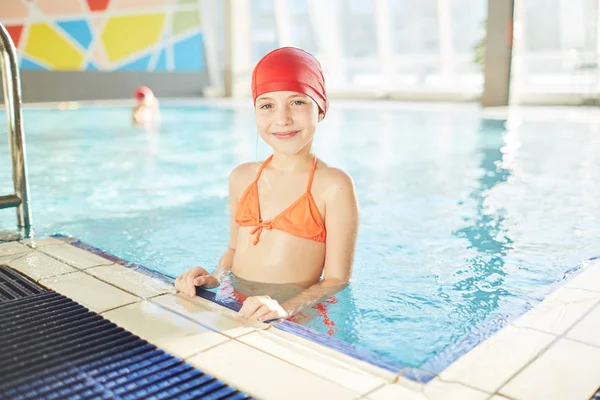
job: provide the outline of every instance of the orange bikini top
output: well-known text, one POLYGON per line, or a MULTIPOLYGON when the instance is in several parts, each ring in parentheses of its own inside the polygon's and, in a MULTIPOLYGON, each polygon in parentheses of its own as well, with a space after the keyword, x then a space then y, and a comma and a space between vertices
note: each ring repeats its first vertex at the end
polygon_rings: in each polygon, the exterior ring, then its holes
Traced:
POLYGON ((254 180, 245 190, 240 198, 236 211, 235 220, 240 226, 255 226, 249 234, 256 234, 252 244, 257 245, 263 229, 276 229, 287 232, 296 236, 320 242, 325 242, 326 232, 322 217, 311 193, 311 187, 317 163, 317 157, 315 156, 309 176, 306 192, 302 195, 291 205, 269 221, 263 221, 260 214, 260 210, 258 190, 258 180, 263 170, 272 159, 272 154, 260 167, 254 180))

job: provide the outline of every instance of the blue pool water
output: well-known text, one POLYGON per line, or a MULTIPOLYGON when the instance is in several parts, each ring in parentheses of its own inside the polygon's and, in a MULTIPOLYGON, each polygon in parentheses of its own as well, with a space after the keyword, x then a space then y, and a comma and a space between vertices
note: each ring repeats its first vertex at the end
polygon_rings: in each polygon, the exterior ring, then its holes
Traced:
MULTIPOLYGON (((484 119, 476 106, 426 108, 417 106, 384 106, 334 105, 318 132, 314 150, 322 159, 349 172, 354 179, 360 203, 361 220, 352 285, 337 296, 337 304, 327 304, 328 317, 333 321, 333 337, 410 366, 419 366, 471 336, 486 336, 488 327, 519 316, 564 282, 565 276, 585 259, 600 254, 600 136, 598 123, 524 116, 519 120, 484 119)), ((38 237, 58 233, 73 236, 120 257, 174 277, 191 266, 200 264, 212 270, 228 243, 227 180, 230 169, 242 162, 266 158, 269 150, 257 141, 251 108, 192 105, 163 106, 163 121, 159 132, 146 132, 130 126, 130 109, 122 107, 24 111, 34 226, 38 237)), ((4 140, 0 145, 2 194, 12 191, 7 145, 4 140)), ((0 212, 3 229, 14 229, 15 218, 13 209, 0 212)), ((318 317, 308 326, 327 335, 332 326, 318 317)))

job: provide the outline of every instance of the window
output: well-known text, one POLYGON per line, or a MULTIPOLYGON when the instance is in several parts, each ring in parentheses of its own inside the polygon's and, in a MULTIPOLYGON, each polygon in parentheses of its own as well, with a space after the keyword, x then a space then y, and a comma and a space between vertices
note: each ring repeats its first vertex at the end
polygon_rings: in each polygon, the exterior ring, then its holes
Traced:
POLYGON ((408 54, 439 54, 439 40, 437 0, 403 0, 401 1, 390 1, 391 22, 394 47, 394 53, 401 56, 408 54))
POLYGON ((373 57, 377 56, 377 40, 375 27, 374 0, 344 0, 339 3, 339 7, 341 30, 340 38, 342 43, 343 55, 349 58, 358 58, 373 57))
POLYGON ((520 27, 515 32, 515 48, 513 58, 513 78, 515 90, 521 93, 557 93, 570 94, 593 93, 597 91, 598 75, 598 64, 595 33, 596 21, 598 14, 598 0, 517 0, 515 6, 515 19, 520 27))
POLYGON ((285 44, 303 48, 318 57, 323 67, 330 89, 347 91, 439 91, 470 92, 474 96, 483 89, 483 68, 476 61, 476 48, 481 44, 485 34, 485 21, 487 14, 487 0, 326 0, 326 4, 315 0, 284 0, 277 4, 272 0, 250 0, 252 12, 251 48, 254 63, 271 50, 285 44), (282 18, 278 25, 276 18, 282 18))
POLYGON ((314 19, 309 6, 309 0, 292 0, 288 2, 290 15, 292 26, 291 38, 294 46, 304 49, 312 54, 316 54, 319 50, 317 44, 314 31, 313 23, 314 19))
POLYGON ((264 55, 276 48, 279 47, 274 14, 274 7, 273 0, 251 0, 251 16, 252 56, 254 64, 258 62, 264 55))

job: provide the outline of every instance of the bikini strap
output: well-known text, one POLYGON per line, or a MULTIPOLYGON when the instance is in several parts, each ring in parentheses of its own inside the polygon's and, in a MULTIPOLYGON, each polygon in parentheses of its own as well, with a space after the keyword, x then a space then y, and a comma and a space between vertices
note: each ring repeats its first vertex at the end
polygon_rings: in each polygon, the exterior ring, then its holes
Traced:
POLYGON ((312 169, 311 170, 309 176, 307 187, 307 192, 310 192, 314 176, 315 170, 316 170, 317 162, 318 160, 316 156, 314 156, 312 169))
POLYGON ((273 155, 271 155, 262 163, 257 173, 253 182, 257 182, 261 175, 264 169, 272 159, 273 157, 273 155))

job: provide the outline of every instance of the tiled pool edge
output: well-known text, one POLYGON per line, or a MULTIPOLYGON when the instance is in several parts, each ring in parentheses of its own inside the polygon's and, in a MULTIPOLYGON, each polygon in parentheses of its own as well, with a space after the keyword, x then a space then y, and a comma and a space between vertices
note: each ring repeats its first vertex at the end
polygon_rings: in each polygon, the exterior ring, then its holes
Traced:
POLYGON ((174 285, 174 278, 170 277, 147 268, 141 265, 127 261, 103 250, 81 241, 79 239, 65 236, 63 235, 58 234, 50 236, 62 240, 67 243, 96 255, 107 259, 117 264, 130 268, 146 275, 152 277, 170 285, 174 285))
MULTIPOLYGON (((271 323, 272 327, 287 332, 316 343, 322 345, 346 355, 396 374, 408 368, 407 366, 380 356, 367 350, 358 348, 350 344, 328 336, 301 325, 288 321, 271 323)), ((197 295, 205 299, 237 312, 240 308, 240 304, 234 301, 217 297, 215 293, 209 291, 201 288, 197 288, 197 295)))
POLYGON ((388 373, 336 354, 303 339, 280 336, 268 333, 270 326, 260 323, 248 323, 238 318, 235 313, 199 297, 191 298, 181 294, 167 293, 131 299, 126 292, 133 293, 131 284, 127 282, 130 278, 151 285, 157 281, 143 274, 113 263, 105 265, 99 256, 98 265, 84 268, 75 267, 77 257, 96 256, 65 241, 58 242, 53 239, 36 239, 35 243, 31 241, 0 243, 0 262, 49 289, 56 291, 105 316, 109 319, 169 353, 185 359, 189 363, 234 386, 244 387, 244 391, 264 400, 286 398, 297 400, 308 398, 320 399, 328 393, 339 399, 355 400, 395 380, 396 374, 388 373), (96 269, 113 269, 118 280, 107 281, 105 276, 92 273, 96 269), (296 384, 299 379, 307 384, 290 393, 287 388, 296 384), (54 264, 68 265, 69 270, 56 274, 54 264), (96 301, 91 302, 92 297, 113 305, 107 308, 96 301), (47 248, 61 248, 50 250, 54 257, 47 257, 47 248), (71 287, 56 284, 68 282, 71 287), (182 347, 186 353, 192 355, 181 355, 182 347), (215 343, 216 336, 223 338, 215 343), (202 337, 190 333, 200 333, 202 337), (72 257, 65 260, 64 255, 72 257))
MULTIPOLYGON (((477 387, 472 385, 470 386, 469 382, 461 379, 440 379, 440 377, 435 374, 428 374, 424 371, 412 370, 406 370, 402 372, 397 385, 386 385, 385 388, 381 388, 381 396, 378 396, 379 390, 375 390, 373 394, 369 394, 363 397, 366 399, 377 399, 382 398, 384 391, 386 394, 395 393, 393 389, 388 388, 388 386, 397 386, 402 387, 402 394, 405 394, 404 387, 412 387, 409 380, 425 383, 430 382, 432 384, 424 385, 422 391, 427 392, 427 388, 433 389, 441 384, 448 385, 452 385, 455 383, 462 383, 466 387, 477 387), (406 380, 403 378, 408 378, 406 380)), ((544 349, 540 352, 532 359, 530 360, 522 366, 521 365, 516 373, 513 371, 510 378, 507 382, 503 382, 503 386, 518 376, 521 371, 527 367, 532 363, 546 351, 550 348, 550 346, 544 349)), ((579 272, 583 273, 596 267, 600 272, 600 259, 597 257, 590 259, 591 265, 587 268, 582 268, 585 270, 579 272)), ((507 322, 503 327, 496 327, 495 331, 503 332, 507 328, 513 324, 507 322)), ((497 336, 498 335, 492 335, 492 337, 481 341, 480 345, 477 346, 472 350, 476 350, 489 340, 497 336)), ((573 280, 571 279, 560 287, 558 291, 565 287, 570 286, 573 280)), ((501 393, 500 389, 492 391, 485 391, 481 393, 492 393, 497 392, 501 393)), ((539 305, 537 305, 530 311, 535 311, 539 305)), ((67 242, 77 243, 77 241, 71 240, 67 242)), ((123 260, 124 264, 131 264, 123 260)), ((510 351, 510 347, 505 350, 510 351)), ((519 397, 513 396, 514 399, 519 397)), ((578 321, 572 325, 574 325, 580 321, 578 321)), ((473 372, 477 371, 474 368, 473 372)), ((528 328, 522 328, 526 330, 528 328)), ((442 373, 442 378, 444 375, 442 373)), ((598 290, 600 291, 600 287, 598 290)))
POLYGON ((458 381, 471 387, 516 399, 588 399, 600 385, 600 366, 595 359, 591 363, 585 352, 595 352, 595 357, 600 357, 600 338, 593 343, 588 337, 583 339, 574 336, 570 333, 577 328, 581 334, 585 323, 585 334, 600 337, 600 256, 585 260, 575 276, 568 280, 526 313, 507 322, 503 328, 450 365, 438 375, 441 380, 458 381), (579 346, 579 352, 563 352, 569 346, 579 346), (575 385, 569 383, 581 376, 585 376, 575 385), (589 349, 582 352, 581 348, 589 349))
MULTIPOLYGON (((498 317, 483 323, 477 329, 472 331, 460 340, 451 344, 440 352, 419 366, 418 368, 435 375, 439 374, 445 369, 451 365, 461 357, 468 353, 519 318, 533 309, 545 299, 541 299, 539 303, 523 309, 523 314, 506 318, 498 317), (446 354, 452 354, 450 357, 446 354)), ((600 259, 600 255, 588 259, 584 260, 578 265, 565 272, 565 276, 556 290, 569 284, 570 278, 585 270, 586 263, 591 263, 600 259)))
MULTIPOLYGON (((364 349, 359 349, 352 345, 330 337, 321 333, 288 321, 272 323, 273 327, 298 336, 305 339, 327 347, 348 356, 383 369, 398 375, 401 371, 407 371, 411 369, 407 366, 386 358, 364 349)), ((107 259, 115 263, 160 280, 173 286, 174 278, 158 273, 138 264, 130 262, 96 247, 81 241, 79 239, 57 234, 51 236, 60 239, 71 245, 107 259)), ((218 298, 214 292, 199 287, 196 289, 198 296, 207 300, 234 311, 239 311, 241 305, 233 300, 218 298)), ((413 381, 425 383, 431 379, 428 374, 424 373, 421 374, 415 373, 413 381), (424 380, 417 378, 417 376, 428 377, 424 380)))

